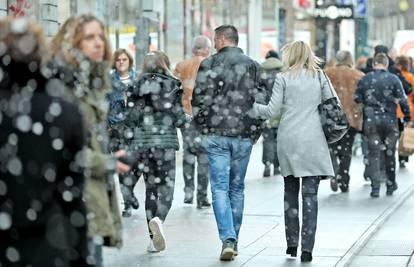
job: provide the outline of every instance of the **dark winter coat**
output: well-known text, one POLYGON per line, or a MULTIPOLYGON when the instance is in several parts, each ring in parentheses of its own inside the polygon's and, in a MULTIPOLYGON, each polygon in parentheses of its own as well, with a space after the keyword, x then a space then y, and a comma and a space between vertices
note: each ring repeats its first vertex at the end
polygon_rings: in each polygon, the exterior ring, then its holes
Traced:
POLYGON ((183 110, 182 99, 183 90, 181 88, 181 81, 170 76, 158 73, 143 73, 140 78, 127 93, 127 113, 125 123, 125 130, 124 134, 127 138, 126 143, 129 149, 135 151, 144 150, 152 148, 161 148, 166 149, 170 148, 178 150, 179 146, 176 127, 181 127, 185 122, 185 114, 183 110))
MULTIPOLYGON (((405 94, 408 95, 412 92, 412 87, 410 83, 406 80, 402 74, 402 72, 395 66, 395 62, 389 57, 388 56, 389 62, 388 71, 391 73, 396 75, 400 80, 402 84, 405 94)), ((367 61, 366 66, 366 68, 362 70, 365 74, 374 71, 373 64, 373 58, 369 58, 367 61)))
POLYGON ((87 238, 86 213, 83 201, 84 176, 78 162, 82 160, 79 156, 85 141, 81 114, 77 107, 53 95, 58 89, 55 82, 47 80, 38 72, 29 71, 26 64, 12 63, 6 67, 1 66, 3 77, 0 86, 0 213, 3 217, 0 232, 0 266, 8 266, 12 265, 5 257, 6 247, 14 247, 19 253, 19 266, 51 266, 58 258, 62 266, 85 266, 87 238), (68 259, 68 255, 80 255, 84 259, 72 260, 68 259))
MULTIPOLYGON (((125 118, 126 106, 125 99, 125 95, 128 90, 129 85, 124 84, 120 79, 118 72, 115 71, 111 76, 112 91, 107 94, 107 98, 109 103, 108 117, 108 121, 109 125, 115 125, 119 124, 123 122, 125 118)), ((132 69, 129 74, 132 81, 136 80, 136 74, 132 69)))
POLYGON ((196 84, 192 101, 194 120, 196 126, 202 135, 209 135, 207 134, 234 137, 251 138, 255 140, 259 137, 264 124, 263 120, 254 119, 248 112, 252 107, 259 92, 265 93, 261 86, 260 73, 261 69, 259 64, 244 54, 240 48, 236 47, 224 47, 217 53, 202 61, 197 75, 196 84))
POLYGON ((386 121, 397 122, 396 110, 398 102, 399 103, 405 116, 404 121, 410 121, 410 112, 407 101, 407 98, 403 90, 401 82, 397 76, 385 70, 374 70, 363 77, 359 82, 354 97, 355 102, 363 104, 363 115, 364 121, 386 121))

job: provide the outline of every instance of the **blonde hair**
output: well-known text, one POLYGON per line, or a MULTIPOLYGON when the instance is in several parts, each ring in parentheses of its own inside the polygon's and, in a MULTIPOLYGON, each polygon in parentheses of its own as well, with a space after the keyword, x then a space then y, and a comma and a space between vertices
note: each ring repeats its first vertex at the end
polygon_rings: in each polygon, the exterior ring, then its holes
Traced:
POLYGON ((311 49, 309 45, 308 45, 302 41, 296 41, 291 43, 286 44, 282 49, 283 54, 282 55, 282 60, 286 67, 285 72, 291 73, 295 75, 299 74, 300 71, 305 70, 310 72, 315 76, 320 70, 320 64, 324 61, 316 56, 311 49))

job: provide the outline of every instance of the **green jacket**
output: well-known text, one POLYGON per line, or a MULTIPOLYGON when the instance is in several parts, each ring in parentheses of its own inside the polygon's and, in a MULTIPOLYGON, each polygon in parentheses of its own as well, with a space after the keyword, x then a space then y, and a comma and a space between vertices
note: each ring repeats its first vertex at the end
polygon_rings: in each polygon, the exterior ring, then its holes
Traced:
POLYGON ((83 64, 83 71, 74 71, 72 79, 68 78, 72 70, 66 66, 58 65, 56 75, 65 82, 65 96, 78 104, 82 113, 86 131, 87 145, 84 150, 85 186, 84 197, 88 213, 88 233, 89 237, 98 236, 104 237, 106 242, 104 245, 122 247, 122 230, 121 217, 119 209, 117 196, 114 185, 114 176, 116 164, 116 158, 107 153, 108 143, 108 136, 106 128, 108 104, 105 98, 108 91, 106 85, 106 69, 103 63, 99 65, 88 62, 90 66, 83 64), (92 82, 97 77, 101 77, 101 83, 96 83, 92 82), (101 88, 94 88, 93 84, 100 84, 101 88), (63 72, 66 77, 59 77, 63 72))

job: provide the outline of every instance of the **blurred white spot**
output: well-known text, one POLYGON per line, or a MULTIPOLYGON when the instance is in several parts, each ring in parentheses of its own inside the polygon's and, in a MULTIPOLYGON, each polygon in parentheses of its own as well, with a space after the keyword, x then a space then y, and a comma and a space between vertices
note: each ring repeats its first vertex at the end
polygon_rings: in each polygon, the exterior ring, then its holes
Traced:
POLYGON ((21 159, 16 158, 12 158, 7 164, 7 168, 10 173, 15 176, 17 176, 21 175, 22 171, 22 164, 20 160, 21 159))
POLYGON ((33 133, 37 135, 41 135, 43 132, 43 125, 39 122, 37 122, 33 124, 32 129, 33 133))
POLYGON ((33 221, 37 219, 37 214, 35 210, 33 209, 28 209, 26 213, 26 217, 31 221, 33 221))
POLYGON ((58 103, 55 102, 53 103, 49 106, 49 113, 54 116, 55 116, 55 117, 60 115, 62 110, 61 105, 58 103))
POLYGON ((14 146, 17 145, 18 141, 18 137, 15 133, 11 133, 8 137, 8 143, 14 146))
POLYGON ((18 18, 20 19, 13 20, 11 24, 10 25, 10 29, 12 33, 18 34, 22 34, 26 31, 28 26, 28 22, 27 19, 22 18, 18 18))
POLYGON ((56 150, 61 150, 63 147, 63 141, 61 139, 57 138, 58 139, 54 139, 52 142, 52 147, 56 150))
POLYGON ((0 214, 0 229, 3 230, 7 230, 11 227, 12 223, 11 217, 8 213, 2 212, 0 214))
POLYGON ((64 181, 65 185, 70 186, 72 186, 74 181, 73 180, 71 177, 66 177, 64 181))
POLYGON ((55 170, 54 170, 50 168, 49 168, 45 171, 44 176, 45 177, 47 181, 52 182, 54 182, 56 177, 56 173, 55 170))
POLYGON ((11 247, 8 247, 6 251, 6 256, 10 262, 15 262, 19 261, 20 257, 20 256, 18 252, 15 248, 11 247))
POLYGON ((1 180, 0 181, 0 196, 5 196, 7 192, 7 186, 5 182, 1 180))
POLYGON ((4 55, 6 56, 3 56, 2 60, 4 65, 6 66, 10 64, 11 60, 11 57, 8 55, 4 55))
POLYGON ((73 200, 73 194, 70 192, 66 190, 66 191, 63 192, 62 197, 65 201, 70 202, 73 200))
POLYGON ((84 215, 77 211, 74 211, 70 216, 70 221, 73 226, 77 227, 81 227, 85 225, 85 220, 84 215))
POLYGON ((23 132, 27 132, 30 131, 32 125, 32 121, 30 117, 26 115, 20 115, 16 120, 16 126, 19 130, 23 132))
POLYGON ((154 179, 155 184, 156 183, 160 183, 161 181, 161 179, 157 177, 157 178, 154 179))

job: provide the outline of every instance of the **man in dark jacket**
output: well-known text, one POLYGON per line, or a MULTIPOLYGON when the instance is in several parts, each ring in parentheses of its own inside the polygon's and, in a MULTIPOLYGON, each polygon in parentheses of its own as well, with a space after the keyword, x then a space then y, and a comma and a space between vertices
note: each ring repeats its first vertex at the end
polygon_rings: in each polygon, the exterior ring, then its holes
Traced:
MULTIPOLYGON (((270 167, 273 163, 273 174, 275 175, 280 174, 279 166, 279 162, 277 154, 277 127, 274 120, 267 120, 266 126, 263 131, 263 148, 262 161, 265 166, 263 177, 270 177, 271 173, 270 167)), ((280 72, 283 67, 283 63, 279 60, 279 56, 277 52, 271 49, 266 55, 266 60, 261 64, 263 71, 261 77, 263 81, 267 91, 270 95, 272 91, 275 78, 277 73, 280 72)))
POLYGON ((397 76, 387 71, 389 62, 387 55, 383 53, 379 53, 374 58, 374 71, 369 73, 360 80, 357 87, 354 98, 355 102, 363 104, 363 115, 364 121, 363 128, 363 132, 367 139, 368 147, 367 177, 371 179, 371 197, 379 197, 381 175, 383 174, 381 167, 385 166, 387 195, 392 195, 397 188, 395 173, 395 152, 399 134, 396 113, 397 104, 399 102, 405 117, 403 121, 410 122, 410 113, 405 94, 400 81, 397 76))
POLYGON ((201 143, 208 156, 209 163, 213 206, 220 237, 223 243, 222 251, 220 256, 220 260, 232 260, 237 253, 237 243, 243 215, 244 191, 244 181, 253 143, 260 134, 261 122, 251 118, 248 114, 252 107, 260 84, 260 65, 242 53, 244 52, 238 47, 238 31, 233 25, 223 25, 215 29, 215 35, 214 40, 217 53, 209 57, 202 62, 198 71, 192 104, 195 123, 197 128, 204 137, 201 143))

